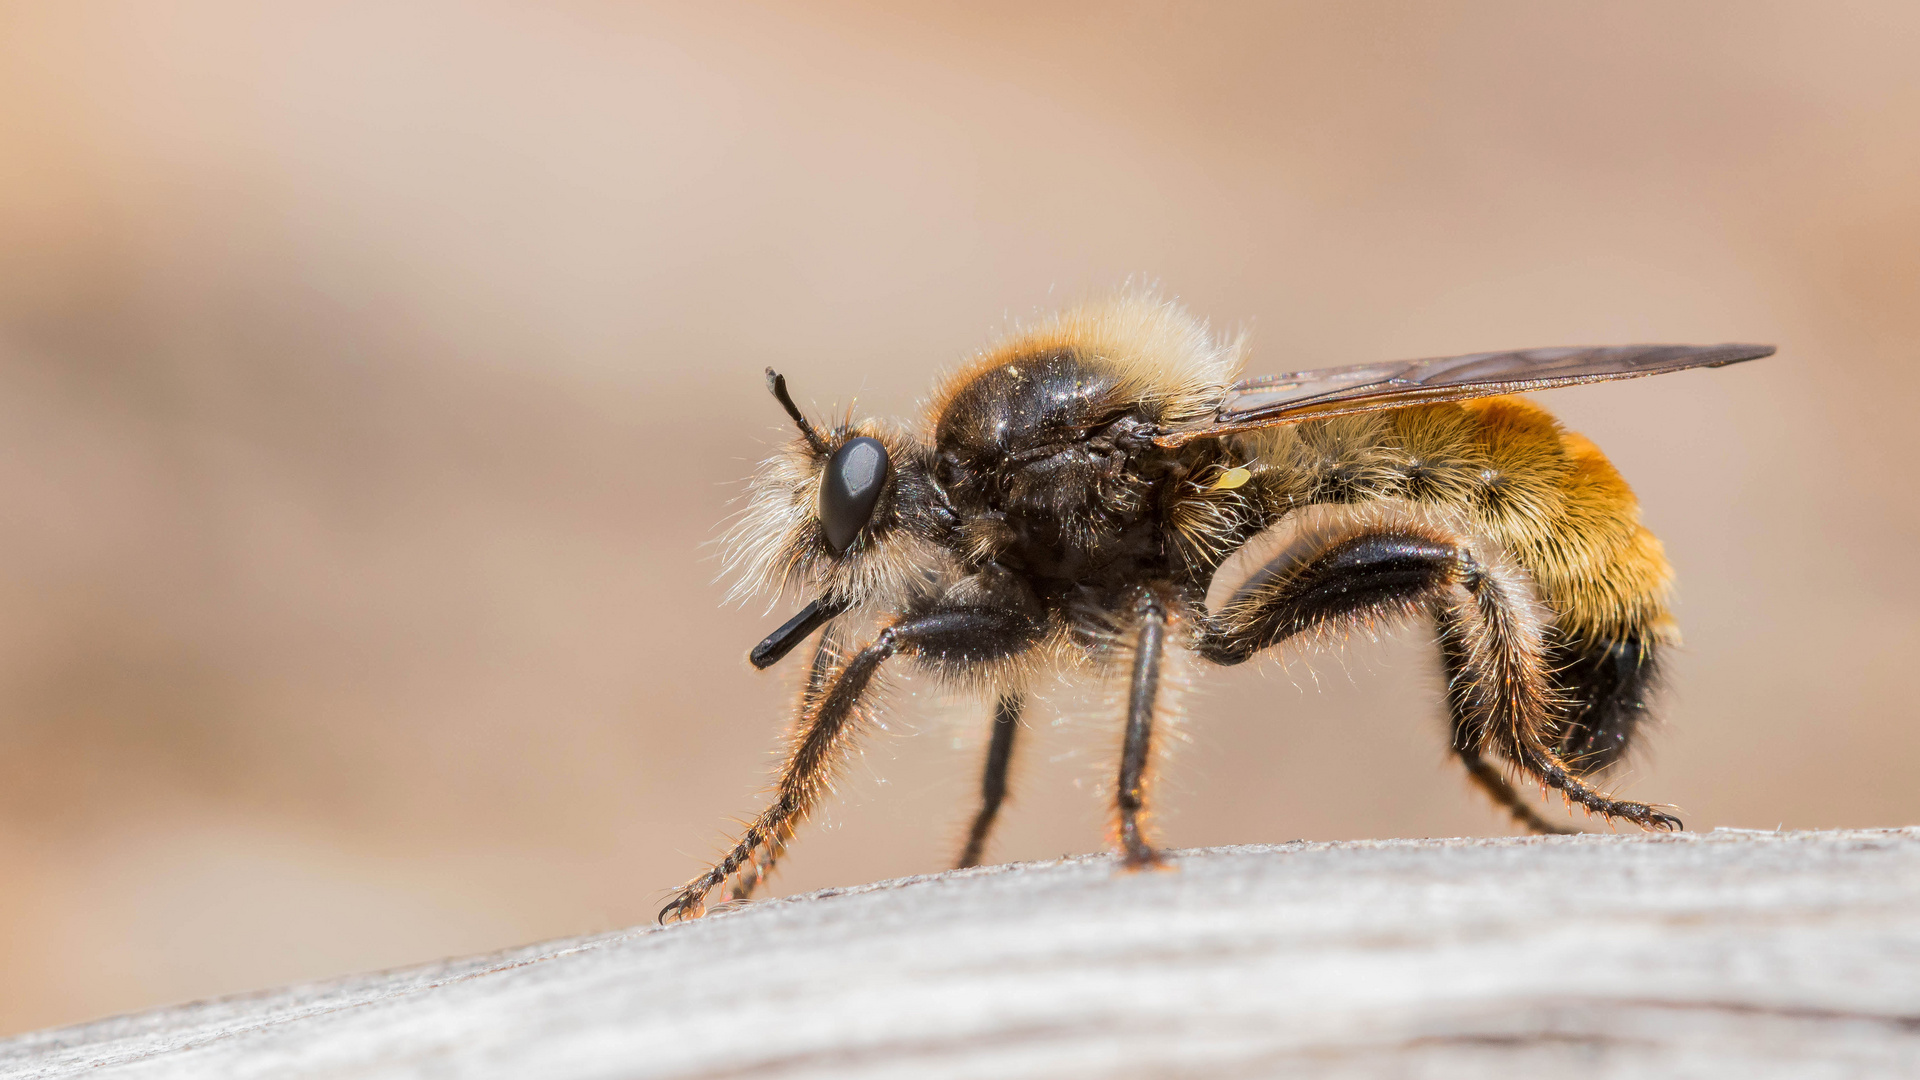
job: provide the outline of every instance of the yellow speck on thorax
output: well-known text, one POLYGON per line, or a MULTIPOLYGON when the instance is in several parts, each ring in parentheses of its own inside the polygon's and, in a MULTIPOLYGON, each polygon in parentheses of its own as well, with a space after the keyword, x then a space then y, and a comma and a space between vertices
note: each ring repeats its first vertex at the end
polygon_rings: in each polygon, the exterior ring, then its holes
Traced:
POLYGON ((1209 490, 1228 490, 1237 488, 1247 483, 1251 476, 1251 471, 1244 467, 1234 467, 1223 472, 1210 487, 1209 490))

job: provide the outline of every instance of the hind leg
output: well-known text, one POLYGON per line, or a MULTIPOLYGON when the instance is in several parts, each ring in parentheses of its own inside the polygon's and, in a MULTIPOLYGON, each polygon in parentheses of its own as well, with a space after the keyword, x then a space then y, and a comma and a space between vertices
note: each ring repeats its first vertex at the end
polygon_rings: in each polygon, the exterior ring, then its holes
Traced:
POLYGON ((1546 835, 1575 835, 1581 833, 1579 829, 1546 820, 1517 792, 1502 770, 1487 760, 1477 748, 1465 747, 1455 744, 1454 749, 1456 756, 1467 770, 1469 778, 1498 806, 1507 811, 1514 821, 1529 832, 1546 835))
MULTIPOLYGON (((1559 643, 1549 649, 1548 657, 1555 694, 1564 708, 1557 753, 1570 771, 1583 777, 1603 772, 1625 755, 1639 726, 1649 713, 1648 700, 1657 681, 1656 646, 1635 639, 1607 644, 1559 643)), ((1477 786, 1524 828, 1541 834, 1578 834, 1580 830, 1546 820, 1517 793, 1502 770, 1484 758, 1471 738, 1462 734, 1471 728, 1470 718, 1450 700, 1454 723, 1453 749, 1477 786)), ((1450 687, 1465 676, 1454 657, 1445 657, 1450 687)))
POLYGON ((1426 614, 1436 620, 1449 669, 1449 703, 1455 719, 1453 745, 1474 779, 1527 826, 1551 832, 1554 828, 1530 811, 1483 755, 1493 751, 1590 812, 1627 819, 1648 828, 1677 828, 1678 820, 1647 804, 1614 799, 1588 785, 1560 758, 1551 743, 1562 718, 1546 644, 1550 615, 1532 597, 1531 580, 1496 553, 1433 522, 1365 523, 1301 541, 1260 571, 1231 599, 1198 645, 1202 657, 1231 665, 1299 634, 1332 636, 1382 620, 1426 614))

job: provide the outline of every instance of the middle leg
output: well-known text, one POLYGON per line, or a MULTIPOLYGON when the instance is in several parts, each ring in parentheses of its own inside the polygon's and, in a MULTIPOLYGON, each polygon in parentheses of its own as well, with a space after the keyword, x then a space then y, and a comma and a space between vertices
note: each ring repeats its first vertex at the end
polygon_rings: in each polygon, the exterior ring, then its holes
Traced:
POLYGON ((1154 714, 1160 686, 1168 618, 1163 600, 1150 592, 1143 592, 1136 606, 1138 622, 1129 691, 1129 701, 1116 799, 1118 837, 1124 853, 1125 865, 1131 869, 1163 865, 1164 861, 1147 840, 1144 829, 1146 790, 1151 763, 1154 714))

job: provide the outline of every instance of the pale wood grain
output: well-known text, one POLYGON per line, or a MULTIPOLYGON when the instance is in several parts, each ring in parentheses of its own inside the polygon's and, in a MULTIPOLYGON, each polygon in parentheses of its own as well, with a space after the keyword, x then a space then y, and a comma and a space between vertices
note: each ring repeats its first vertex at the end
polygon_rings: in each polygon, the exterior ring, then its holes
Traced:
POLYGON ((1185 852, 1174 872, 1119 875, 1105 856, 991 868, 836 890, 719 913, 701 922, 550 943, 500 954, 151 1012, 0 1041, 0 1077, 674 1077, 1489 1076, 1555 1077, 1920 1075, 1920 829, 1867 831, 1295 844, 1185 852))

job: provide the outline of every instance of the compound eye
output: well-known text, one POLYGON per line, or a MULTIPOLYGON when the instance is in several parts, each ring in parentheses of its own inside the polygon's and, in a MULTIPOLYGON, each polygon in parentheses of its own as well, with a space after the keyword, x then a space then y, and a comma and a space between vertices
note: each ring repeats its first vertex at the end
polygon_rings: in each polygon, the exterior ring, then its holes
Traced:
POLYGON ((848 441, 833 453, 828 463, 820 500, 820 514, 828 545, 835 556, 843 553, 867 524, 888 478, 889 464, 887 451, 878 440, 868 437, 857 437, 848 441))

